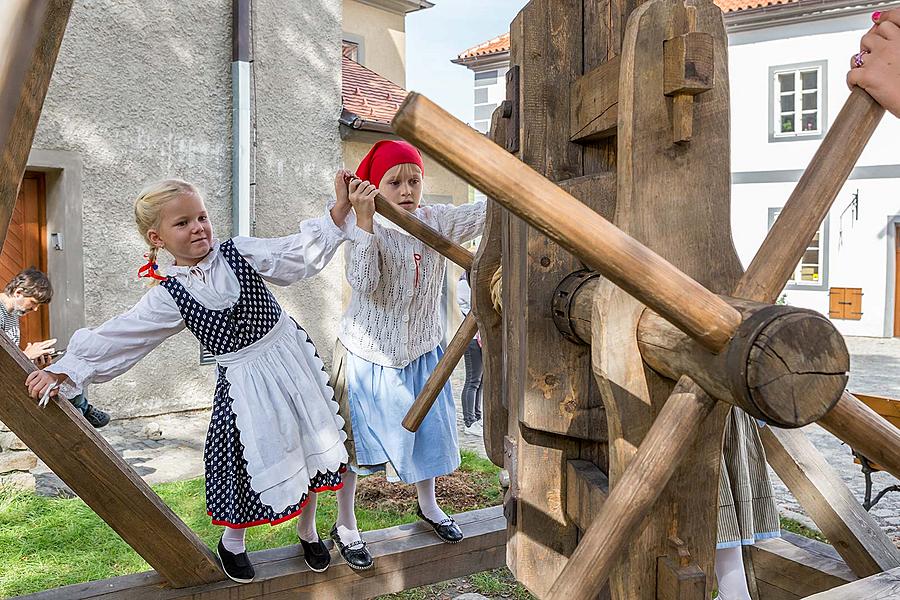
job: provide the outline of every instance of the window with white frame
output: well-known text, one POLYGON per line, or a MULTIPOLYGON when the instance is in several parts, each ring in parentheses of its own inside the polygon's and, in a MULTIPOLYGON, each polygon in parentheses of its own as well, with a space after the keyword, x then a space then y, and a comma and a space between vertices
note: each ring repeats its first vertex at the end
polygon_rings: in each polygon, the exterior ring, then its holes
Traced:
MULTIPOLYGON (((787 283, 787 288, 821 288, 827 286, 827 234, 827 216, 825 221, 821 224, 810 241, 801 259, 787 283)), ((770 229, 782 210, 781 208, 770 208, 768 223, 770 229)))
POLYGON ((822 137, 825 127, 825 93, 826 62, 810 63, 800 65, 790 65, 770 68, 770 82, 771 98, 770 105, 771 123, 770 137, 773 141, 822 137))

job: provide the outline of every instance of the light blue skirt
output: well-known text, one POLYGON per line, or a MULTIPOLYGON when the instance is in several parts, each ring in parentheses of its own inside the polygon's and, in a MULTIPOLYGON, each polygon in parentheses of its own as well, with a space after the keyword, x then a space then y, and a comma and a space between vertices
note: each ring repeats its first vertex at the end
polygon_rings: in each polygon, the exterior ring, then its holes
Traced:
POLYGON ((388 479, 412 483, 451 473, 460 466, 460 456, 456 426, 456 414, 450 382, 446 383, 416 434, 409 432, 400 424, 443 355, 443 348, 438 347, 414 360, 406 368, 392 368, 371 363, 348 352, 346 378, 351 421, 356 453, 356 464, 351 467, 356 473, 367 474, 384 469, 388 471, 388 479))

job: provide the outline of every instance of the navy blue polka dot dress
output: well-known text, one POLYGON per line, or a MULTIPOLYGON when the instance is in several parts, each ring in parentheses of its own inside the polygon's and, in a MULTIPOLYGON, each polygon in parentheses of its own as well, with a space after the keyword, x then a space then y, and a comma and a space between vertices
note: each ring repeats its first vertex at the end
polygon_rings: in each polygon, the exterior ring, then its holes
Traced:
MULTIPOLYGON (((253 489, 235 412, 232 407, 231 386, 226 376, 228 367, 220 364, 211 419, 204 451, 207 508, 214 524, 239 528, 268 523, 274 525, 298 515, 308 500, 308 493, 298 493, 296 500, 285 508, 277 511, 261 500, 260 495, 253 489)), ((282 309, 259 275, 235 249, 230 239, 220 245, 219 250, 230 266, 240 284, 240 296, 232 306, 223 310, 211 310, 199 303, 178 280, 171 277, 160 283, 174 299, 187 327, 204 347, 217 356, 238 352, 261 340, 275 328, 282 316, 282 309)), ((308 489, 314 492, 340 489, 341 473, 347 467, 342 464, 338 469, 313 472, 308 480, 308 489)), ((298 324, 291 322, 302 333, 309 345, 313 343, 298 324)))

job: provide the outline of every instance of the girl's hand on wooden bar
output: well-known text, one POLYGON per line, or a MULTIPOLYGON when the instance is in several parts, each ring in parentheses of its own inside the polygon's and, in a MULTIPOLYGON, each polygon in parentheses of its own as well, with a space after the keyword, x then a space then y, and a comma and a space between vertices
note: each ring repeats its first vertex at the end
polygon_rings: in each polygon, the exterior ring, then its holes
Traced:
POLYGON ((861 39, 860 52, 851 57, 851 68, 847 75, 847 82, 850 87, 858 86, 864 89, 887 110, 900 118, 900 9, 893 10, 873 13, 872 17, 875 24, 861 39))
POLYGON ((378 193, 378 188, 368 181, 362 181, 358 179, 353 179, 349 185, 349 200, 356 214, 357 226, 367 232, 373 233, 373 219, 375 212, 375 197, 378 193))
POLYGON ((349 198, 348 182, 353 176, 352 172, 346 169, 341 169, 336 173, 334 182, 336 203, 330 212, 333 221, 338 227, 342 227, 351 209, 351 204, 349 198))

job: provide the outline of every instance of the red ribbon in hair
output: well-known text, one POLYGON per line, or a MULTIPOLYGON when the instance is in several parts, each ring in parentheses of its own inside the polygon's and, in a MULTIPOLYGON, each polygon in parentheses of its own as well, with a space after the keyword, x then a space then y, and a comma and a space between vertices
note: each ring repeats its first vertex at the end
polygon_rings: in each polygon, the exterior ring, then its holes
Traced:
POLYGON ((165 281, 167 277, 160 276, 157 272, 159 268, 157 263, 149 259, 149 253, 143 256, 149 260, 146 264, 139 268, 138 273, 138 277, 141 278, 145 277, 161 281, 165 281))

